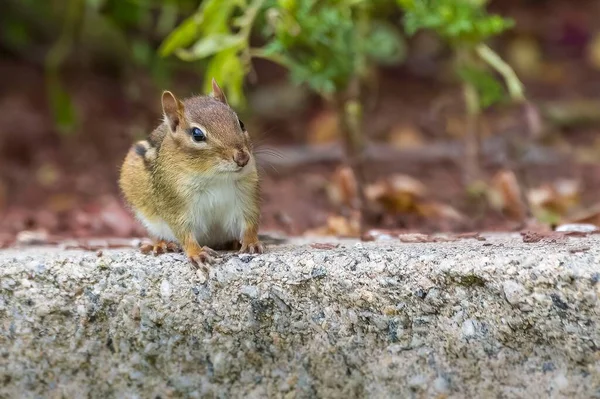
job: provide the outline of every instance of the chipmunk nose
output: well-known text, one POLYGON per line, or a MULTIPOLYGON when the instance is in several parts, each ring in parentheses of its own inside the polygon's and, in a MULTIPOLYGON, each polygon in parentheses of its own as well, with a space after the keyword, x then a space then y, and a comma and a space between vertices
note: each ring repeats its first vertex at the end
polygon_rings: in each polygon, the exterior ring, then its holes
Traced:
POLYGON ((244 150, 237 150, 234 155, 233 159, 236 163, 238 166, 243 167, 249 162, 249 154, 244 150))

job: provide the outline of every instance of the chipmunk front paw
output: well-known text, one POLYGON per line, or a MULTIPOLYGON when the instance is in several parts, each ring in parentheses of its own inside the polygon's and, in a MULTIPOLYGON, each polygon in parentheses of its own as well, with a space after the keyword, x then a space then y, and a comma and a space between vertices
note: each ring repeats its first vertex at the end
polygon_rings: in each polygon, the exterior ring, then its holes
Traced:
POLYGON ((256 241, 254 242, 246 243, 242 243, 242 246, 239 252, 242 253, 258 254, 262 254, 264 251, 263 245, 260 241, 256 241))
POLYGON ((188 253, 188 258, 193 265, 199 268, 206 268, 210 265, 214 263, 215 259, 214 258, 218 256, 218 253, 214 250, 208 247, 204 246, 197 253, 191 252, 193 253, 188 253))
POLYGON ((147 244, 140 246, 140 250, 143 254, 147 254, 151 253, 155 256, 169 252, 180 252, 180 247, 176 243, 163 240, 159 240, 152 244, 147 244))

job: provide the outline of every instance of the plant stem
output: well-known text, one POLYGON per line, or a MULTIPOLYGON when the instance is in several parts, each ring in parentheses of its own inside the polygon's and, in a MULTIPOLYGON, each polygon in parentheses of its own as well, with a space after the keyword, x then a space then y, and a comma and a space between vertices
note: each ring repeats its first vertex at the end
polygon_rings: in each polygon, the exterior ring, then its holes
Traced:
POLYGON ((285 60, 282 56, 275 54, 267 54, 263 49, 257 48, 248 48, 248 54, 253 58, 259 58, 267 60, 285 67, 287 64, 285 60))
POLYGON ((479 44, 475 49, 476 52, 485 62, 502 75, 506 83, 511 98, 516 102, 520 103, 525 101, 524 89, 522 83, 517 76, 514 70, 495 52, 491 48, 484 44, 479 44))
MULTIPOLYGON (((518 104, 524 104, 528 106, 522 82, 520 81, 512 67, 502 60, 498 54, 485 44, 481 44, 476 47, 477 54, 489 65, 502 75, 506 83, 510 95, 513 101, 518 104)), ((511 164, 510 168, 514 171, 520 191, 521 201, 524 207, 525 211, 523 223, 532 216, 531 206, 528 200, 527 195, 528 184, 526 178, 526 171, 522 164, 522 160, 526 148, 530 146, 531 135, 538 132, 531 132, 523 138, 517 137, 508 138, 509 142, 509 159, 511 164)), ((529 130, 533 127, 528 123, 529 130)), ((524 111, 527 112, 527 107, 524 111)))
POLYGON ((67 7, 63 28, 59 38, 51 48, 48 53, 46 59, 46 66, 47 70, 56 71, 71 51, 77 30, 77 26, 81 21, 84 9, 84 3, 80 0, 70 0, 66 6, 67 7))
POLYGON ((365 145, 362 130, 363 107, 357 97, 344 98, 338 95, 334 101, 339 119, 339 125, 345 148, 346 162, 351 168, 356 180, 358 200, 355 211, 358 211, 361 234, 365 231, 365 221, 370 215, 366 199, 364 190, 366 179, 364 167, 364 151, 365 145))
POLYGON ((247 39, 249 39, 253 26, 255 20, 257 15, 265 1, 266 0, 254 0, 250 6, 249 5, 243 17, 244 21, 241 28, 240 33, 243 36, 247 39))
POLYGON ((463 92, 467 111, 466 116, 467 120, 465 150, 465 179, 467 184, 476 182, 480 177, 479 159, 480 155, 479 124, 480 111, 479 101, 479 97, 475 87, 469 83, 463 83, 463 92))
MULTIPOLYGON (((466 110, 465 158, 464 159, 464 180, 466 185, 470 186, 478 181, 481 177, 479 164, 480 158, 480 150, 479 123, 481 111, 480 100, 476 87, 465 79, 462 86, 466 110)), ((476 64, 472 48, 468 47, 458 47, 455 54, 456 58, 455 61, 458 67, 471 67, 476 64)))
POLYGON ((241 58, 246 65, 248 77, 252 80, 256 80, 256 74, 252 67, 251 62, 253 55, 251 52, 250 43, 250 37, 255 19, 265 0, 254 0, 247 8, 244 14, 241 18, 241 27, 239 35, 243 37, 246 43, 240 55, 241 58))
POLYGON ((66 5, 66 13, 63 28, 59 38, 50 49, 45 60, 46 90, 46 94, 59 129, 65 133, 71 132, 74 122, 73 115, 64 116, 64 109, 70 109, 69 114, 72 112, 73 108, 68 94, 62 89, 59 74, 61 66, 72 50, 74 41, 77 37, 79 29, 83 20, 85 9, 85 3, 81 0, 70 0, 66 5), (59 109, 63 109, 62 113, 59 109))

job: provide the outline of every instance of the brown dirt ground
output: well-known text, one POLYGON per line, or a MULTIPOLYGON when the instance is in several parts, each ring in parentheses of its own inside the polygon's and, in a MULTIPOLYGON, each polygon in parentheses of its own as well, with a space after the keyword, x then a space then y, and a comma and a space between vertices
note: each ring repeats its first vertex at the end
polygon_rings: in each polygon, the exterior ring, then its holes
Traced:
MULTIPOLYGON (((122 81, 88 71, 69 71, 67 81, 82 117, 80 130, 71 137, 61 137, 54 127, 44 97, 44 73, 39 67, 5 56, 0 62, 0 242, 9 240, 21 230, 40 228, 61 236, 138 236, 144 234, 122 205, 116 183, 120 163, 131 142, 153 128, 160 118, 159 102, 155 100, 159 91, 141 76, 139 84, 140 92, 137 100, 129 99, 122 81)), ((530 34, 538 35, 548 57, 563 71, 560 80, 551 82, 537 80, 525 81, 530 96, 536 100, 570 99, 583 96, 600 98, 600 73, 584 65, 578 45, 593 24, 592 15, 600 16, 600 6, 586 1, 588 14, 565 8, 568 2, 554 1, 553 6, 559 7, 566 16, 559 31, 552 13, 547 13, 545 2, 528 6, 512 1, 496 7, 523 22, 531 21, 532 15, 541 14, 530 34)), ((289 168, 265 167, 263 175, 263 228, 298 233, 323 225, 328 215, 338 212, 329 202, 323 188, 337 166, 337 162, 320 162, 289 168)), ((511 228, 511 224, 499 214, 473 205, 468 199, 461 182, 461 170, 458 160, 420 160, 399 158, 370 166, 368 173, 371 180, 394 173, 408 174, 420 180, 430 191, 432 198, 450 204, 470 217, 470 222, 461 226, 449 226, 437 220, 427 220, 409 214, 388 218, 377 226, 423 231, 444 230, 502 230, 511 228)), ((444 95, 458 102, 457 92, 451 84, 437 82, 429 76, 417 76, 409 65, 382 71, 378 104, 367 112, 365 130, 374 140, 376 134, 399 124, 421 126, 429 108, 444 95)), ((534 184, 566 177, 579 179, 583 186, 582 201, 585 206, 595 203, 600 189, 600 165, 574 161, 529 167, 528 173, 534 184)), ((265 143, 276 146, 301 144, 292 132, 306 131, 308 122, 323 108, 314 98, 307 110, 283 123, 260 121, 265 143)), ((592 144, 600 131, 597 126, 559 132, 571 146, 584 146, 592 144)), ((259 68, 259 84, 283 77, 264 66, 259 68)), ((427 144, 440 139, 440 132, 422 130, 427 144)))

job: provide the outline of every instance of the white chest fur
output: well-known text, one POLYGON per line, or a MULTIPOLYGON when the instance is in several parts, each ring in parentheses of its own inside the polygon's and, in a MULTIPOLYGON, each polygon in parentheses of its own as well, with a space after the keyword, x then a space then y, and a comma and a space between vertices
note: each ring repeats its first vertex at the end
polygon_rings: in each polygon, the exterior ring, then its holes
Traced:
MULTIPOLYGON (((208 184, 202 181, 191 180, 185 187, 185 197, 189 199, 183 223, 193 230, 199 245, 213 246, 234 240, 241 240, 245 227, 244 208, 252 199, 250 193, 240 189, 237 182, 231 179, 213 180, 208 184)), ((159 239, 177 242, 176 238, 168 224, 162 219, 155 219, 151 220, 138 213, 138 217, 152 235, 159 239)))
POLYGON ((234 181, 228 179, 216 181, 206 187, 192 186, 191 199, 187 213, 200 245, 210 245, 235 239, 241 240, 245 226, 244 217, 244 205, 249 199, 234 181))

